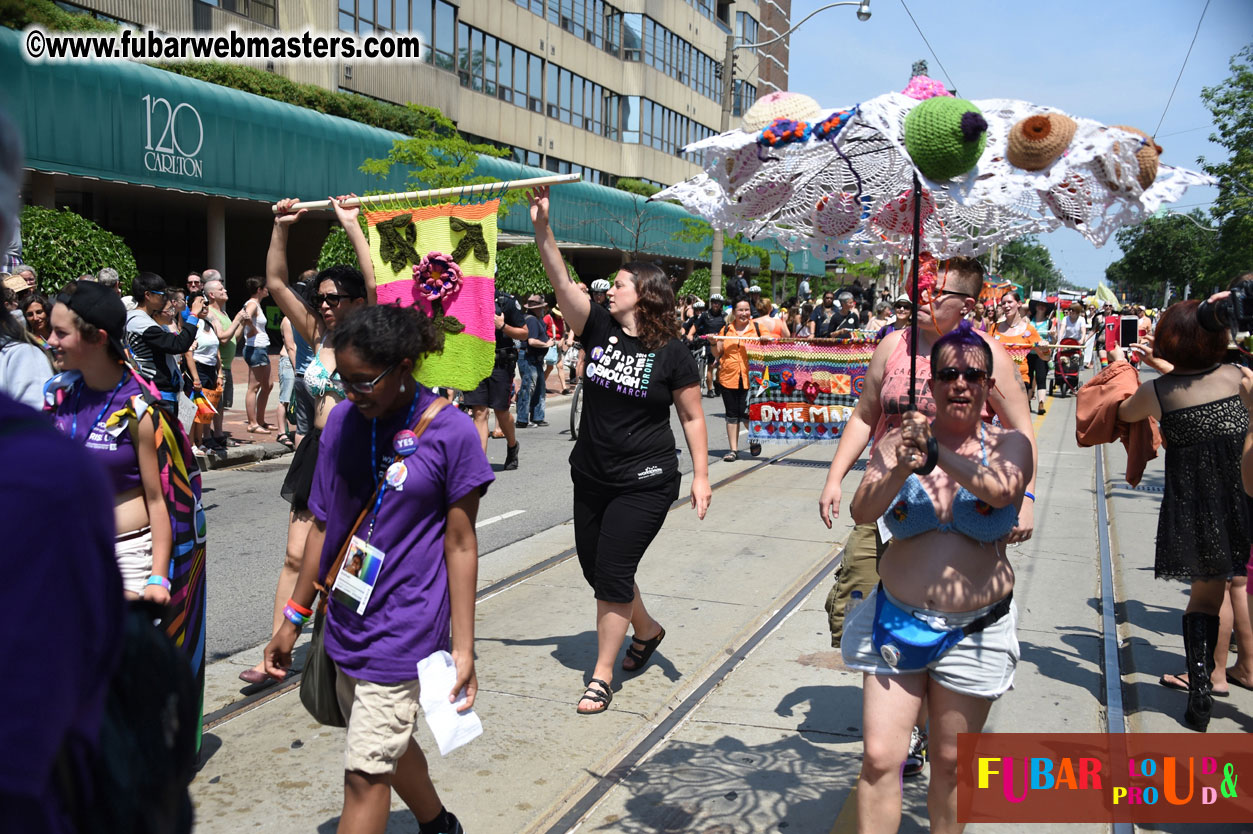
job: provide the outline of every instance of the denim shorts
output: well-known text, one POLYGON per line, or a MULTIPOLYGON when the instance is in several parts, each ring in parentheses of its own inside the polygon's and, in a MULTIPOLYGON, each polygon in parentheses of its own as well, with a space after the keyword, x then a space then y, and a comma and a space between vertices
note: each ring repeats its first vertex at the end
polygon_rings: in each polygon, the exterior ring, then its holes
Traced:
MULTIPOLYGON (((926 667, 927 675, 945 688, 962 695, 995 700, 1011 688, 1020 650, 1016 637, 1017 605, 1012 601, 1009 613, 981 631, 966 636, 926 667)), ((877 595, 883 588, 877 588, 850 613, 846 614, 840 646, 845 667, 875 675, 893 675, 916 674, 919 670, 898 670, 887 663, 874 648, 872 637, 877 595)), ((930 611, 905 604, 888 594, 888 598, 902 609, 945 618, 951 627, 960 627, 984 615, 992 606, 958 614, 930 611)))
POLYGON ((285 405, 291 402, 295 377, 292 365, 285 355, 280 355, 279 364, 279 402, 285 405))
POLYGON ((244 346, 243 354, 246 364, 250 367, 256 367, 269 366, 270 362, 267 348, 248 345, 244 346))

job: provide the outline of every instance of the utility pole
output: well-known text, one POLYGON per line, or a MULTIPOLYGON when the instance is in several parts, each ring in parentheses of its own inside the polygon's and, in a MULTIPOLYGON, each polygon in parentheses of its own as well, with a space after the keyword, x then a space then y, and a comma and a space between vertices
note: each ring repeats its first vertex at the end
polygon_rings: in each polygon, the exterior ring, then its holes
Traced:
MULTIPOLYGON (((734 89, 734 68, 735 64, 734 53, 734 34, 727 34, 726 47, 722 69, 723 88, 720 133, 726 133, 730 128, 730 121, 732 110, 732 97, 734 89)), ((720 293, 722 286, 722 274, 724 243, 724 232, 716 227, 713 232, 711 259, 710 293, 720 293)))

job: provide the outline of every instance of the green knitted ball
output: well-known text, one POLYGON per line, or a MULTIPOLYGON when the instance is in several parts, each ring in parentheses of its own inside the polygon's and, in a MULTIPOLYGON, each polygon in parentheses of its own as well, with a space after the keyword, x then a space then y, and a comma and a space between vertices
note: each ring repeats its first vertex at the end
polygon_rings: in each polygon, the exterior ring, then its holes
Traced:
POLYGON ((918 169, 928 178, 936 181, 954 178, 972 169, 985 148, 987 124, 978 108, 969 101, 945 96, 937 96, 920 102, 906 116, 904 124, 904 137, 906 148, 918 169))

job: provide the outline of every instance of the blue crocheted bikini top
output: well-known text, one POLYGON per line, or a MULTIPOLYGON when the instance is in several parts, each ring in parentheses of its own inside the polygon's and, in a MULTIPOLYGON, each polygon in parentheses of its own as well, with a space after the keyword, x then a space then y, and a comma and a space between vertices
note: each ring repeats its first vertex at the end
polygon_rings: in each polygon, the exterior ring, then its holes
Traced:
MULTIPOLYGON (((960 486, 953 501, 952 522, 940 524, 932 499, 915 473, 911 474, 898 494, 898 498, 882 519, 894 538, 907 539, 934 530, 947 533, 956 532, 983 543, 993 542, 1008 535, 1017 523, 1017 509, 1012 505, 995 508, 978 498, 964 487, 960 486)), ((983 465, 988 463, 984 432, 984 424, 980 423, 980 442, 983 465)))

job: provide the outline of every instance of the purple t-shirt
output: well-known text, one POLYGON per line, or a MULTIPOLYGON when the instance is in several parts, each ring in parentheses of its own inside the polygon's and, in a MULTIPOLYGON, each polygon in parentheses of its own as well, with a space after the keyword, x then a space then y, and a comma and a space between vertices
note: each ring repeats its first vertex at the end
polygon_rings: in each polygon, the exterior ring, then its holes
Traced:
MULTIPOLYGON (((432 422, 418 442, 417 451, 404 460, 408 473, 401 489, 386 491, 369 543, 385 553, 374 589, 363 615, 331 599, 324 638, 327 652, 338 666, 353 677, 384 684, 416 679, 418 662, 438 650, 450 648, 450 603, 443 543, 449 506, 478 488, 482 492, 495 479, 472 420, 455 407, 446 407, 432 422)), ((374 493, 374 476, 371 464, 371 424, 350 401, 340 402, 331 412, 321 436, 318 461, 308 505, 315 518, 326 523, 326 537, 320 572, 326 574, 359 513, 374 493)), ((391 454, 393 436, 406 425, 407 409, 392 418, 378 421, 376 446, 380 460, 391 454)), ((415 423, 435 396, 423 388, 414 415, 415 423)), ((364 539, 369 525, 369 515, 357 534, 364 539)))
POLYGON ((115 495, 134 489, 142 485, 137 456, 129 429, 129 425, 126 421, 107 429, 104 424, 109 415, 125 407, 128 399, 141 393, 141 387, 130 373, 126 372, 120 388, 100 391, 89 388, 81 380, 68 390, 63 401, 55 411, 54 420, 58 429, 86 448, 91 455, 108 473, 115 495))
POLYGON ((66 745, 87 805, 91 802, 85 762, 96 747, 107 687, 121 650, 125 595, 114 554, 113 502, 104 472, 82 449, 48 428, 45 416, 0 394, 0 457, 4 462, 4 475, 0 479, 0 522, 5 538, 0 551, 0 567, 12 581, 0 584, 0 667, 10 672, 0 690, 0 818, 0 830, 18 832, 69 832, 74 828, 61 808, 53 765, 66 745), (17 674, 34 664, 39 668, 36 674, 17 674))

